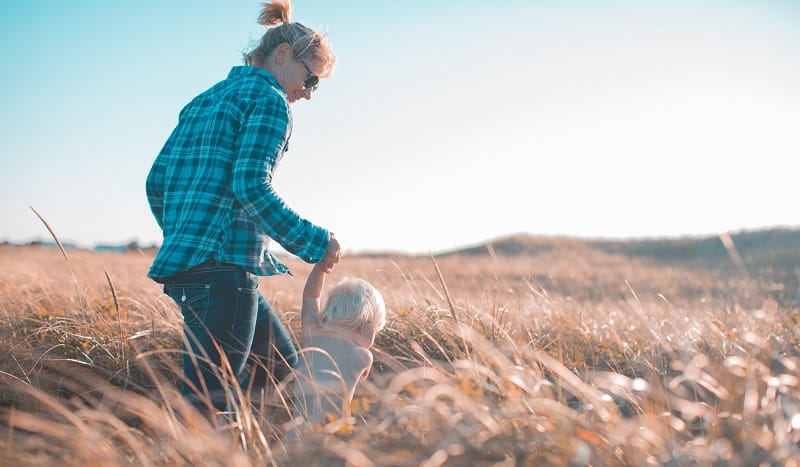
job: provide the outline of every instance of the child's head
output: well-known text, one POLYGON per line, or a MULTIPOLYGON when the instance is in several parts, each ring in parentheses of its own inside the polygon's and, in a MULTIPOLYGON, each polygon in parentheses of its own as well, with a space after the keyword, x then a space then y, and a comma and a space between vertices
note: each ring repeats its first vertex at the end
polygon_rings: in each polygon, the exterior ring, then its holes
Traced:
POLYGON ((324 329, 332 325, 361 334, 365 338, 358 344, 364 347, 371 347, 375 334, 384 327, 386 320, 385 304, 382 296, 376 288, 363 279, 349 277, 345 278, 329 290, 326 304, 320 318, 320 324, 324 329))

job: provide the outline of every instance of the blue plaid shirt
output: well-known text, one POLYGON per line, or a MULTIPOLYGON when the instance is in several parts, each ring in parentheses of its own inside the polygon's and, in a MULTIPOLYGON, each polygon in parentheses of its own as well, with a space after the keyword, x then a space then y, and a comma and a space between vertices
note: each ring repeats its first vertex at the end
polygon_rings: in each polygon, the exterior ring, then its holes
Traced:
POLYGON ((288 268, 267 251, 271 237, 291 253, 310 263, 319 262, 328 246, 329 232, 302 218, 285 204, 272 187, 273 172, 287 149, 292 127, 291 113, 285 93, 275 79, 265 70, 246 66, 232 68, 227 78, 196 97, 181 111, 178 123, 156 159, 147 178, 146 187, 150 207, 163 233, 163 243, 147 275, 154 279, 161 280, 209 260, 236 264, 257 275, 270 275, 288 272, 288 268))

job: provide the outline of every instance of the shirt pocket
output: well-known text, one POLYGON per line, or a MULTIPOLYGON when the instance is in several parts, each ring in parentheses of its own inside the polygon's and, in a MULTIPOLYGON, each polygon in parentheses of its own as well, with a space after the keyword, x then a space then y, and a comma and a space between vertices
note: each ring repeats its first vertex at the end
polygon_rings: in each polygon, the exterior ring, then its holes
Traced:
POLYGON ((179 306, 183 315, 184 323, 186 325, 205 321, 208 314, 210 302, 211 284, 199 284, 195 283, 191 284, 170 284, 165 287, 165 291, 179 306))

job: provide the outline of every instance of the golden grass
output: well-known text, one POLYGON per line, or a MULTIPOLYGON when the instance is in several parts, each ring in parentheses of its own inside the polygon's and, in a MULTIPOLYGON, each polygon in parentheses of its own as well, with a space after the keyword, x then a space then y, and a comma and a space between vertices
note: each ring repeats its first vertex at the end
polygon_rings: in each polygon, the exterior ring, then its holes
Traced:
MULTIPOLYGON (((278 392, 265 401, 240 394, 230 395, 236 407, 255 405, 261 410, 237 409, 234 414, 209 422, 188 406, 174 390, 179 379, 180 317, 177 308, 145 274, 152 258, 143 253, 95 253, 70 250, 68 263, 57 249, 0 246, 0 463, 4 465, 62 464, 73 465, 587 465, 798 464, 800 460, 800 373, 797 338, 798 310, 769 300, 752 279, 655 266, 565 245, 534 257, 382 257, 344 257, 331 280, 348 274, 365 277, 383 292, 389 312, 387 327, 375 342, 376 368, 355 395, 352 419, 307 429, 298 439, 286 439, 288 415, 278 392)), ((292 330, 299 330, 300 293, 310 265, 287 259, 295 275, 262 279, 259 287, 292 330)))

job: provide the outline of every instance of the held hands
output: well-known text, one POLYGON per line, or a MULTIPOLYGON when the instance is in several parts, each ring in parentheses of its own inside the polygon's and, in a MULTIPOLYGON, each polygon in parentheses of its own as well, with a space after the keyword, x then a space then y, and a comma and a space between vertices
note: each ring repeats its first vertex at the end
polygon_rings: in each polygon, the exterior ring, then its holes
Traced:
POLYGON ((329 235, 329 242, 326 250, 322 258, 314 264, 308 276, 303 292, 303 308, 302 314, 304 323, 314 323, 319 313, 319 300, 325 283, 326 275, 332 271, 335 265, 339 262, 341 255, 341 247, 331 232, 329 235))
POLYGON ((324 269, 326 273, 330 273, 338 262, 340 261, 341 255, 341 248, 339 243, 331 232, 327 249, 322 259, 320 260, 319 265, 324 269))

